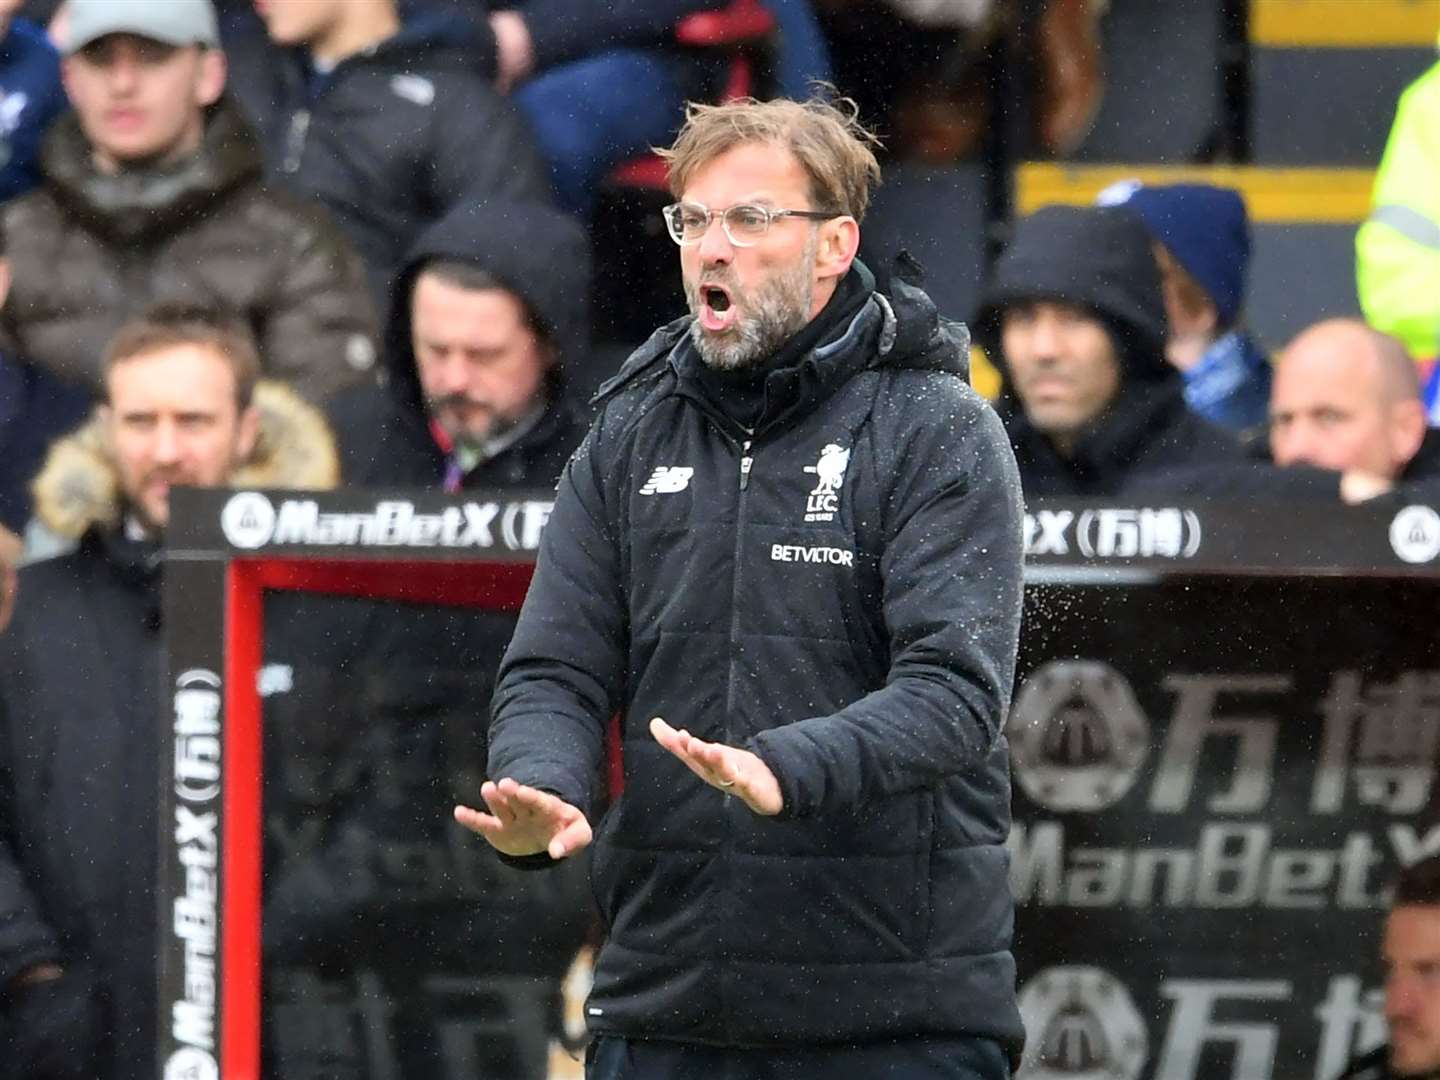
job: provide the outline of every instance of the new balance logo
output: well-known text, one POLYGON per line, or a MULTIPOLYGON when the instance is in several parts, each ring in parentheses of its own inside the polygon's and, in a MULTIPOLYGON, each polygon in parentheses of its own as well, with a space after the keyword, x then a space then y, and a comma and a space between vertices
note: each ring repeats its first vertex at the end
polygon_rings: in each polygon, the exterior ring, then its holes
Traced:
POLYGON ((661 466, 656 468, 639 492, 640 495, 648 495, 676 493, 686 489, 694 473, 693 467, 679 467, 661 466))

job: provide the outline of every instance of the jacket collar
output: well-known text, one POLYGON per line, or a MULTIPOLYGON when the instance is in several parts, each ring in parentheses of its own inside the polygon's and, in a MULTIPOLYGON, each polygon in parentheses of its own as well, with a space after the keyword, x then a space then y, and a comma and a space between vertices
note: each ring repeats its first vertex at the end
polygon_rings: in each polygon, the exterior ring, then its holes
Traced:
MULTIPOLYGON (((563 395, 549 401, 532 421, 490 456, 481 459, 458 477, 459 489, 482 485, 498 472, 512 471, 518 474, 524 474, 530 461, 550 451, 570 428, 584 427, 584 423, 571 399, 563 395)), ((433 453, 437 469, 443 469, 452 459, 452 452, 438 439, 435 429, 423 412, 409 407, 402 407, 395 413, 397 425, 408 432, 407 439, 426 448, 433 453)))
POLYGON ((43 144, 40 163, 48 191, 88 229, 119 243, 141 243, 172 234, 198 220, 212 204, 242 185, 260 178, 262 166, 259 144, 238 108, 223 98, 207 118, 201 144, 195 153, 167 165, 124 171, 114 175, 100 173, 93 164, 92 149, 73 110, 57 120, 43 144))

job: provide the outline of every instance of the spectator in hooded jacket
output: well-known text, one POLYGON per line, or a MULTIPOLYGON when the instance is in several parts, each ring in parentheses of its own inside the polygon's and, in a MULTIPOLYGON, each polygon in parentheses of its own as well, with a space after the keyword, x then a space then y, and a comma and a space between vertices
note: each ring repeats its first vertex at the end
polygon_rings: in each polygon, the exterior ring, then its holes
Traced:
POLYGON ((1186 405, 1180 372, 1165 359, 1167 324, 1160 273, 1145 226, 1133 215, 1121 209, 1050 206, 1020 220, 983 293, 979 323, 1005 380, 1001 405, 1027 497, 1116 494, 1134 480, 1177 468, 1240 458, 1241 452, 1235 437, 1195 415, 1186 405))
POLYGON ((234 93, 259 124, 269 169, 281 182, 326 206, 348 233, 369 267, 377 301, 383 299, 408 250, 422 231, 457 207, 552 198, 545 171, 522 117, 478 72, 474 54, 478 42, 464 18, 415 5, 403 20, 395 0, 266 0, 256 6, 265 26, 262 34, 248 20, 236 20, 226 45, 234 61, 234 93))
POLYGON ((38 156, 41 139, 50 124, 65 109, 65 98, 60 75, 59 57, 43 29, 27 19, 15 17, 23 0, 0 0, 0 204, 28 190, 39 181, 38 156))
MULTIPOLYGON (((544 881, 505 866, 476 847, 458 843, 444 803, 469 791, 484 769, 484 741, 473 734, 474 718, 485 712, 499 662, 515 626, 514 613, 454 606, 330 601, 358 658, 328 685, 328 698, 353 702, 373 740, 390 739, 394 795, 384 805, 373 791, 331 797, 328 804, 354 807, 306 858, 290 858, 269 898, 267 936, 276 960, 286 952, 308 972, 278 1015, 292 1015, 290 1041, 313 1055, 338 1049, 313 1032, 325 1004, 303 991, 320 972, 329 980, 351 981, 360 970, 377 970, 399 1015, 425 1017, 436 1011, 429 980, 505 978, 458 1007, 492 1026, 487 1059, 514 1080, 543 1079, 549 1030, 538 1028, 527 1000, 553 1002, 593 919, 583 861, 544 881), (404 872, 389 876, 384 856, 362 882, 352 872, 364 836, 379 850, 407 850, 404 872), (364 931, 366 914, 384 912, 383 941, 364 931)), ((548 498, 587 426, 564 393, 563 367, 587 347, 584 297, 589 267, 586 237, 574 220, 551 208, 527 204, 457 209, 422 234, 396 284, 386 348, 388 384, 351 390, 331 403, 346 484, 473 491, 528 489, 548 498)), ((394 1052, 407 1076, 469 1075, 478 1067, 413 1022, 393 1034, 394 1052)), ((326 802, 301 797, 291 801, 297 834, 326 802)), ((327 698, 296 693, 294 720, 325 710, 327 698)), ((284 716, 275 716, 278 731, 297 726, 284 716)))
POLYGON ((54 124, 42 150, 43 185, 5 207, 1 216, 13 281, 0 320, 23 358, 63 380, 99 391, 99 361, 105 342, 132 312, 159 301, 224 305, 243 314, 256 330, 267 375, 289 383, 315 402, 350 382, 373 376, 374 318, 360 263, 333 223, 318 209, 262 185, 259 149, 238 110, 223 95, 227 71, 210 0, 69 0, 64 79, 73 110, 54 124))
POLYGON ((590 263, 586 234, 571 218, 545 206, 519 204, 457 209, 426 231, 417 241, 395 285, 385 351, 387 386, 358 388, 337 399, 330 413, 342 448, 346 483, 365 486, 412 485, 457 491, 467 488, 522 487, 553 488, 568 457, 583 437, 587 422, 565 393, 564 367, 581 361, 589 345, 585 301, 590 263))
POLYGON ((1265 423, 1271 379, 1270 362, 1242 326, 1242 312, 1250 249, 1248 216, 1241 195, 1227 188, 1193 184, 1150 187, 1129 181, 1101 192, 1102 205, 1122 205, 1138 213, 1155 242, 1169 326, 1165 357, 1183 373, 1185 400, 1197 414, 1236 433, 1259 428, 1265 423))

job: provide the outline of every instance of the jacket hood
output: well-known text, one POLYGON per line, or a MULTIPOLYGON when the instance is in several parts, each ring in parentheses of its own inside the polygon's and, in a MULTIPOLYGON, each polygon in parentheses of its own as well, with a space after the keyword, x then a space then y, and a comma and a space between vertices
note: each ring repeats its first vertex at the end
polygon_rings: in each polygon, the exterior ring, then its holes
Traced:
POLYGON ((969 329, 963 322, 943 317, 922 288, 918 268, 912 273, 907 271, 904 263, 877 283, 877 293, 883 300, 887 299, 895 319, 895 339, 890 348, 881 354, 881 366, 939 370, 957 374, 969 382, 969 352, 972 338, 969 329))
POLYGON ((582 358, 589 347, 588 297, 591 256, 585 231, 570 217, 538 203, 489 202, 459 206, 424 231, 412 246, 391 291, 389 320, 385 337, 385 360, 392 383, 403 400, 419 407, 422 399, 415 367, 411 335, 410 297, 414 283, 424 264, 439 259, 462 261, 490 273, 525 302, 556 348, 557 362, 552 375, 552 391, 562 390, 564 365, 582 358))
POLYGON ((262 170, 261 150, 254 133, 237 106, 224 97, 209 113, 198 151, 174 163, 108 175, 98 172, 92 162, 91 147, 73 110, 58 119, 47 136, 41 150, 41 170, 54 197, 88 229, 115 242, 143 242, 175 232, 206 214, 214 203, 241 185, 258 180, 262 170))
POLYGON ((1007 305, 1020 301, 1053 300, 1077 304, 1096 312, 1110 327, 1128 379, 1164 379, 1176 372, 1166 360, 1164 350, 1168 329, 1159 268, 1153 253, 1151 236, 1137 216, 1123 209, 1062 206, 1048 206, 1016 223, 1011 243, 997 261, 983 292, 976 324, 981 342, 1003 376, 1006 372, 999 337, 1001 315, 1007 305))
MULTIPOLYGON (((339 461, 332 434, 322 415, 285 385, 263 380, 256 388, 254 402, 260 416, 260 434, 253 452, 231 477, 232 486, 322 490, 335 487, 339 480, 339 461)), ((47 528, 64 539, 78 539, 93 526, 111 527, 119 521, 122 505, 117 468, 105 440, 98 414, 73 434, 54 443, 33 488, 36 514, 47 528)))

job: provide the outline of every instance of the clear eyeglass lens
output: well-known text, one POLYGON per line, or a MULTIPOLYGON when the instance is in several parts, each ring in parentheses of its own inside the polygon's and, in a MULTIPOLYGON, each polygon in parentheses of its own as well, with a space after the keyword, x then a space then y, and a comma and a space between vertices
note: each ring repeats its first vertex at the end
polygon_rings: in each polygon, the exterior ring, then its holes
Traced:
POLYGON ((732 236, 745 240, 753 240, 762 237, 768 229, 770 218, 763 208, 751 205, 737 205, 726 211, 725 224, 732 236))
POLYGON ((703 236, 709 225, 709 214, 702 208, 683 205, 675 209, 673 216, 677 228, 682 237, 688 241, 697 240, 703 236))
MULTIPOLYGON (((748 204, 741 204, 729 208, 723 215, 723 226, 733 242, 748 243, 762 238, 769 229, 770 215, 763 207, 748 204)), ((670 208, 667 214, 667 222, 673 237, 683 243, 695 243, 703 238, 711 222, 713 212, 696 204, 680 204, 670 208)))

